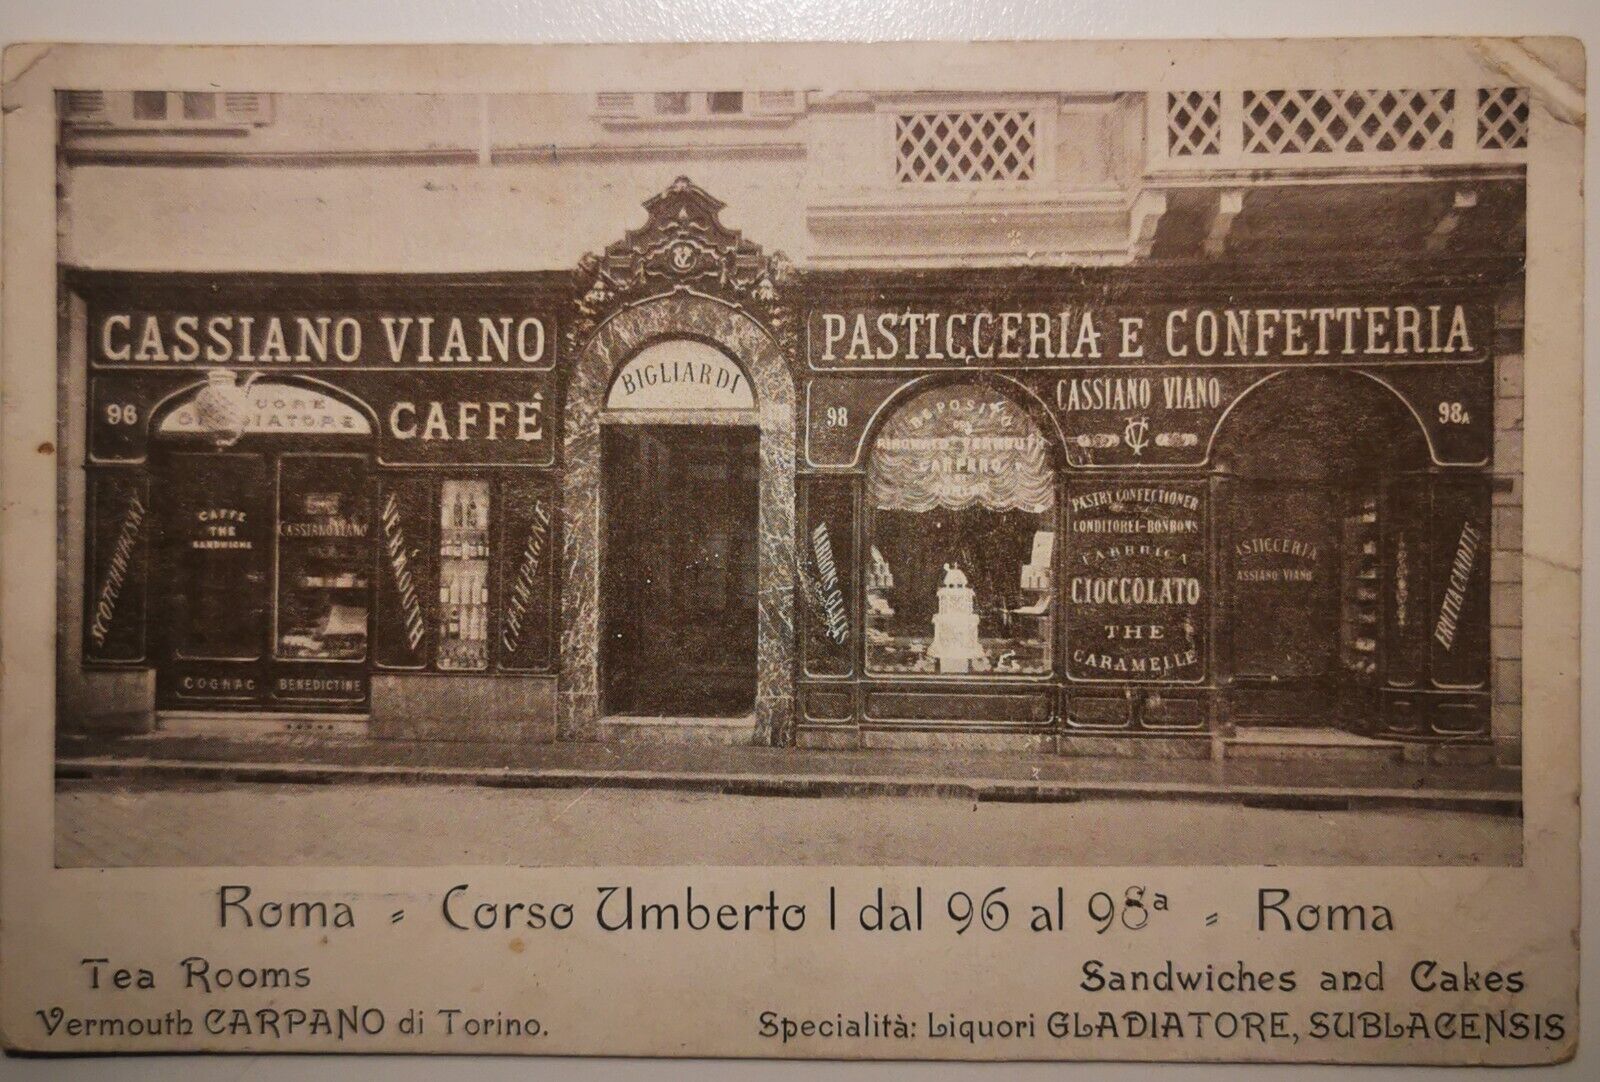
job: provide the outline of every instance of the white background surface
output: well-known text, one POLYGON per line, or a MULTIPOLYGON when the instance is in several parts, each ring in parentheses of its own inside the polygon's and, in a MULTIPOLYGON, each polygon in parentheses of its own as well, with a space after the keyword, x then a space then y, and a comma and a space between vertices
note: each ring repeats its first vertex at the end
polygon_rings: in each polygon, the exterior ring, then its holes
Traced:
MULTIPOLYGON (((1592 0, 1527 0, 1514 4, 1485 0, 1242 0, 1166 4, 1143 0, 998 0, 963 3, 949 0, 553 0, 41 0, 0 0, 0 43, 48 40, 159 43, 485 42, 1099 38, 1565 34, 1584 38, 1592 56, 1600 40, 1600 4, 1592 0)), ((890 1080, 984 1076, 1011 1079, 1247 1079, 1284 1077, 1284 1068, 1020 1064, 980 1068, 958 1065, 785 1063, 354 1057, 143 1057, 0 1061, 2 1079, 478 1079, 720 1079, 850 1077, 890 1080)), ((1585 394, 1585 566, 1600 566, 1595 524, 1600 488, 1595 420, 1600 414, 1600 385, 1591 330, 1585 394)), ((1600 795, 1600 761, 1594 737, 1598 578, 1585 576, 1584 654, 1585 789, 1600 795)), ((1600 1079, 1600 1027, 1592 1019, 1583 1029, 1578 1060, 1551 1071, 1503 1070, 1497 1078, 1600 1079)), ((1600 916, 1600 824, 1592 798, 1584 808, 1586 918, 1600 916)), ((1310 1067, 1293 1070, 1292 1079, 1459 1077, 1459 1071, 1310 1067)), ((1586 919, 1583 1014, 1600 1012, 1600 943, 1586 919)), ((1590 242, 1586 309, 1600 312, 1600 283, 1590 242)), ((1589 139, 1588 177, 1600 176, 1600 155, 1589 139)), ((1588 211, 1591 238, 1596 217, 1593 201, 1588 211)))

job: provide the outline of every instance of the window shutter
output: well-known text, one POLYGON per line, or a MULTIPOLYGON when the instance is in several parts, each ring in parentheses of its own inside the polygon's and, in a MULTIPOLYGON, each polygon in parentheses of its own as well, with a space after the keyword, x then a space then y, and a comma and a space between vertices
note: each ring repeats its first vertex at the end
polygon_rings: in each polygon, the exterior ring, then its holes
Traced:
POLYGON ((228 92, 221 95, 222 99, 222 115, 231 121, 262 125, 269 123, 272 118, 272 102, 271 95, 263 93, 228 92))
POLYGON ((636 94, 625 92, 598 92, 595 99, 595 111, 598 115, 621 117, 638 115, 636 94))
POLYGON ((786 115, 800 112, 799 94, 793 91, 760 91, 755 96, 755 112, 770 115, 786 115))
POLYGON ((110 121, 107 111, 105 94, 101 91, 67 91, 64 96, 65 100, 64 114, 67 122, 77 125, 90 126, 108 125, 110 121))

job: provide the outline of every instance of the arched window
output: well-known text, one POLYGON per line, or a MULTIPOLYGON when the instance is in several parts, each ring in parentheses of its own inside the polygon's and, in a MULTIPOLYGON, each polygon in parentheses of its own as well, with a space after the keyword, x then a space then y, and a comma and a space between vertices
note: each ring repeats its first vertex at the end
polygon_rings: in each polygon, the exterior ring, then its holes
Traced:
POLYGON ((992 387, 971 383, 937 387, 913 397, 886 422, 872 449, 868 471, 867 669, 872 673, 948 675, 1039 674, 1051 672, 1053 597, 1051 577, 1055 540, 1055 480, 1045 439, 1025 410, 992 387))

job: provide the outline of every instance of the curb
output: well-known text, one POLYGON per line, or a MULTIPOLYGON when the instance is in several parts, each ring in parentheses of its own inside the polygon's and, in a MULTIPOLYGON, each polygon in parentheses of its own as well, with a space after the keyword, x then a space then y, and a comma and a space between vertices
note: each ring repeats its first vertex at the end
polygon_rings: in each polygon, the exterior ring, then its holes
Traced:
POLYGON ((118 780, 145 783, 184 781, 241 784, 397 784, 467 785, 503 789, 610 789, 683 792, 739 796, 810 798, 887 796, 961 799, 973 802, 1070 803, 1086 800, 1159 800, 1241 804, 1250 808, 1325 811, 1391 807, 1454 811, 1521 817, 1522 795, 1511 791, 1332 787, 1316 788, 1183 782, 1024 781, 1001 779, 822 774, 764 775, 691 771, 429 767, 228 762, 202 763, 181 760, 62 758, 56 761, 57 782, 118 780))

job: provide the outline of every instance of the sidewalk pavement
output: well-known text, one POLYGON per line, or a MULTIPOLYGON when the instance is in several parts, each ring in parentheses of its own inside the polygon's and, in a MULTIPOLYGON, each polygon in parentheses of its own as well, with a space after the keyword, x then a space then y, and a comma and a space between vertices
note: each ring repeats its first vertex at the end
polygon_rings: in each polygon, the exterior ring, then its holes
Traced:
POLYGON ((294 736, 237 738, 156 733, 129 737, 67 737, 57 743, 57 779, 113 779, 145 784, 191 781, 315 784, 398 781, 531 789, 647 789, 786 797, 886 795, 954 796, 976 801, 1068 802, 1088 798, 1203 800, 1287 808, 1418 807, 1521 815, 1521 772, 1503 767, 1388 762, 1359 764, 1326 760, 1192 760, 954 751, 842 750, 638 743, 475 744, 294 736))

